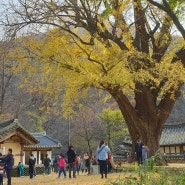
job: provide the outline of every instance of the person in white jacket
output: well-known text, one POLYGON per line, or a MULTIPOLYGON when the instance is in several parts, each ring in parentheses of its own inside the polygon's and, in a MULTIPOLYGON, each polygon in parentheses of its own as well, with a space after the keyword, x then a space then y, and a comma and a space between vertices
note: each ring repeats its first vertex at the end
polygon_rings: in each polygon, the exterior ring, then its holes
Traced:
POLYGON ((107 155, 109 151, 110 153, 110 150, 108 146, 106 146, 104 141, 102 141, 104 140, 100 141, 100 144, 97 148, 96 152, 96 156, 98 160, 100 167, 101 178, 104 178, 103 174, 105 173, 105 178, 107 178, 107 155))

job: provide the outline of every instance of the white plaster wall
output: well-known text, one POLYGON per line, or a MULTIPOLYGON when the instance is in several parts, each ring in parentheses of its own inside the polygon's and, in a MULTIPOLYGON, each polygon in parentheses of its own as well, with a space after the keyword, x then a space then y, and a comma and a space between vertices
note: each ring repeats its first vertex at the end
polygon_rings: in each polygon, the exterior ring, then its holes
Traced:
POLYGON ((178 146, 176 146, 176 153, 180 153, 180 147, 178 146))
POLYGON ((33 154, 36 159, 36 165, 37 163, 37 151, 32 151, 33 154))
POLYGON ((51 160, 52 155, 52 151, 47 151, 48 156, 51 160))

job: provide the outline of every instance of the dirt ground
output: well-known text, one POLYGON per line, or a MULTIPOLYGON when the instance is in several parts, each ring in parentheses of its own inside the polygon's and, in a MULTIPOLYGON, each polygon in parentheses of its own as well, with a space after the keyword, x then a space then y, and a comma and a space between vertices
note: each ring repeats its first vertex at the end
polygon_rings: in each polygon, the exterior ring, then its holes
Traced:
MULTIPOLYGON (((65 180, 62 176, 60 179, 57 179, 57 174, 53 173, 49 176, 39 175, 37 175, 35 179, 34 177, 31 181, 28 176, 22 178, 18 177, 15 178, 14 176, 12 179, 12 185, 105 185, 111 182, 111 181, 113 182, 117 179, 121 177, 125 177, 123 173, 112 173, 108 174, 108 178, 106 179, 102 179, 101 180, 100 175, 89 175, 80 173, 75 179, 71 179, 67 178, 65 180)), ((6 185, 6 178, 5 180, 5 185, 6 185)))
POLYGON ((183 167, 184 169, 185 165, 185 162, 181 163, 168 163, 168 166, 171 167, 183 167))
MULTIPOLYGON (((96 175, 89 175, 80 173, 75 179, 71 179, 67 178, 65 180, 62 176, 60 179, 57 179, 57 174, 53 173, 52 172, 50 176, 38 175, 37 176, 37 177, 31 180, 30 180, 28 176, 24 177, 25 178, 15 177, 12 178, 12 185, 106 185, 111 183, 109 182, 114 182, 118 179, 121 178, 125 178, 123 177, 128 176, 131 174, 119 173, 112 173, 108 174, 108 178, 106 179, 101 179, 101 178, 100 174, 96 175)), ((169 163, 167 167, 183 167, 183 168, 185 167, 185 163, 169 163)), ((6 180, 5 178, 5 184, 3 185, 6 185, 6 180)), ((128 164, 127 165, 124 166, 128 166, 128 164)), ((130 165, 129 166, 133 166, 131 165, 130 165)))

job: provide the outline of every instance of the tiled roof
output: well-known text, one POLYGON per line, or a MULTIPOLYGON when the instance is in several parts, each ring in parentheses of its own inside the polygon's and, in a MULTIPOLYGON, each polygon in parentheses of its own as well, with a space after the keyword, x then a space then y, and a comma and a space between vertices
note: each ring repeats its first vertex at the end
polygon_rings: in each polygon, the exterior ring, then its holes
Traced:
POLYGON ((35 144, 38 143, 38 140, 23 128, 19 123, 17 119, 13 119, 5 122, 1 122, 0 125, 0 139, 2 142, 6 135, 7 137, 11 132, 15 132, 24 134, 28 140, 29 140, 33 143, 35 144))
POLYGON ((29 149, 34 148, 61 148, 61 144, 59 143, 60 142, 46 135, 46 132, 42 132, 40 133, 31 133, 38 141, 39 139, 39 143, 36 145, 25 146, 23 147, 29 149))
MULTIPOLYGON (((160 146, 178 145, 180 145, 185 144, 185 123, 180 123, 182 124, 169 125, 165 125, 163 128, 162 134, 160 140, 160 146)), ((123 141, 123 144, 131 145, 132 144, 132 140, 131 140, 130 136, 126 136, 123 141)))
POLYGON ((23 128, 19 123, 17 119, 13 119, 8 121, 2 122, 0 122, 0 140, 1 142, 5 140, 9 134, 16 132, 18 134, 20 133, 24 135, 24 139, 28 140, 26 146, 23 147, 26 148, 61 148, 61 144, 59 142, 52 138, 48 136, 47 136, 45 132, 39 133, 30 133, 23 128))
POLYGON ((121 154, 130 152, 132 147, 127 145, 122 144, 124 145, 119 145, 119 146, 113 149, 113 153, 117 154, 120 153, 121 153, 121 154))
POLYGON ((166 125, 164 126, 160 141, 160 145, 162 146, 173 145, 181 144, 185 144, 185 123, 180 123, 182 124, 174 125, 166 125))

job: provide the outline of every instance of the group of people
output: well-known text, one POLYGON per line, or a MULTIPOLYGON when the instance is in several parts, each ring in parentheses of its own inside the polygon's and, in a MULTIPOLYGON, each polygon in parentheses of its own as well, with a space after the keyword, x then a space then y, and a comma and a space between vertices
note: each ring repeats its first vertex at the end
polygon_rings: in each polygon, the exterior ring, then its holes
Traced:
MULTIPOLYGON (((69 178, 76 178, 76 173, 79 174, 81 168, 83 174, 84 171, 87 171, 87 174, 90 174, 90 156, 88 152, 85 153, 83 157, 83 159, 78 155, 75 153, 74 148, 71 144, 67 152, 67 162, 65 161, 65 167, 67 167, 68 172, 69 174, 69 178)), ((62 170, 59 164, 61 159, 59 158, 58 163, 59 173, 60 171, 64 172, 64 177, 66 177, 66 176, 65 168, 64 169, 62 165, 62 170)), ((63 155, 61 153, 60 157, 62 156, 62 158, 64 161, 65 159, 63 155)), ((59 178, 60 176, 60 172, 58 177, 59 178)))
POLYGON ((80 156, 75 153, 74 148, 72 145, 70 145, 67 152, 67 158, 65 158, 63 154, 58 155, 52 160, 51 160, 46 153, 45 157, 43 161, 44 167, 44 174, 50 175, 51 171, 51 170, 56 173, 58 173, 57 179, 58 178, 60 178, 62 173, 64 176, 64 178, 66 178, 67 170, 69 174, 69 178, 76 178, 76 174, 80 174, 79 173, 81 169, 82 173, 86 170, 89 175, 90 173, 90 156, 88 153, 88 152, 84 154, 83 161, 82 158, 80 156))
POLYGON ((149 150, 149 147, 148 149, 147 145, 144 144, 141 140, 142 139, 138 139, 135 145, 135 153, 137 157, 138 165, 144 164, 142 163, 145 162, 146 164, 147 160, 147 154, 149 150))
MULTIPOLYGON (((51 163, 53 167, 55 172, 58 173, 58 174, 57 178, 60 178, 62 173, 63 174, 65 179, 67 176, 67 172, 68 170, 69 178, 76 178, 76 174, 80 174, 79 173, 81 169, 82 173, 85 171, 89 174, 90 174, 90 170, 91 158, 88 152, 83 155, 85 156, 81 157, 75 153, 74 148, 72 145, 70 145, 67 152, 67 159, 65 158, 63 154, 61 154, 52 161, 48 156, 46 153, 43 163, 44 165, 44 174, 46 174, 50 175, 51 169, 51 163)), ((96 150, 96 155, 95 164, 99 164, 100 168, 101 179, 102 178, 107 178, 107 175, 111 168, 110 160, 111 158, 110 152, 110 148, 106 145, 104 141, 102 140, 96 150)), ((137 156, 138 165, 142 164, 142 163, 147 161, 147 153, 149 150, 147 146, 139 139, 138 139, 136 144, 135 145, 135 153, 137 156)), ((35 164, 36 160, 32 153, 30 154, 29 163, 29 167, 30 179, 31 179, 36 175, 35 172, 35 164)))
MULTIPOLYGON (((63 154, 60 154, 57 160, 57 170, 58 174, 57 178, 60 178, 62 173, 63 174, 65 179, 67 177, 66 172, 66 168, 67 168, 69 176, 69 178, 76 178, 76 172, 78 175, 81 167, 82 173, 84 169, 81 164, 85 163, 84 164, 87 170, 87 173, 90 174, 90 164, 91 158, 89 154, 85 153, 83 157, 83 162, 82 161, 80 156, 75 154, 74 148, 71 144, 67 152, 67 161, 65 158, 63 154)), ((102 140, 96 150, 96 164, 99 164, 100 168, 101 179, 102 178, 107 178, 108 171, 108 162, 110 159, 110 149, 107 145, 106 146, 104 141, 102 140)), ((10 147, 6 156, 2 158, 2 154, 0 152, 0 185, 3 185, 3 179, 5 173, 8 181, 7 185, 11 185, 11 173, 13 166, 13 159, 12 150, 10 147)), ((149 150, 147 146, 139 139, 138 139, 136 144, 135 145, 135 154, 137 155, 138 165, 142 164, 145 161, 147 161, 147 153, 149 150)), ((36 177, 36 166, 35 168, 36 159, 32 153, 30 153, 29 164, 29 169, 30 179, 32 179, 35 175, 36 177)), ((50 170, 51 160, 46 153, 43 163, 44 163, 44 174, 46 174, 50 175, 50 170)), ((24 176, 24 170, 23 165, 19 162, 18 167, 20 171, 20 176, 24 176)))
MULTIPOLYGON (((48 174, 49 175, 50 174, 49 169, 50 169, 49 164, 52 163, 53 168, 54 172, 56 172, 58 173, 57 178, 60 178, 63 173, 64 178, 68 177, 67 176, 67 172, 68 172, 69 178, 76 178, 76 174, 79 174, 80 170, 83 172, 87 172, 87 174, 90 174, 90 168, 92 159, 88 152, 85 153, 83 157, 81 157, 75 153, 74 148, 72 145, 70 145, 67 152, 67 158, 65 158, 63 154, 61 154, 58 156, 52 161, 46 156, 43 163, 44 163, 44 173, 48 174)), ((107 145, 106 146, 104 141, 101 141, 99 146, 97 147, 96 154, 96 164, 100 164, 100 168, 101 178, 104 178, 104 174, 105 174, 105 178, 107 178, 107 174, 110 170, 110 163, 107 161, 110 161, 110 150, 108 146, 107 145)))

